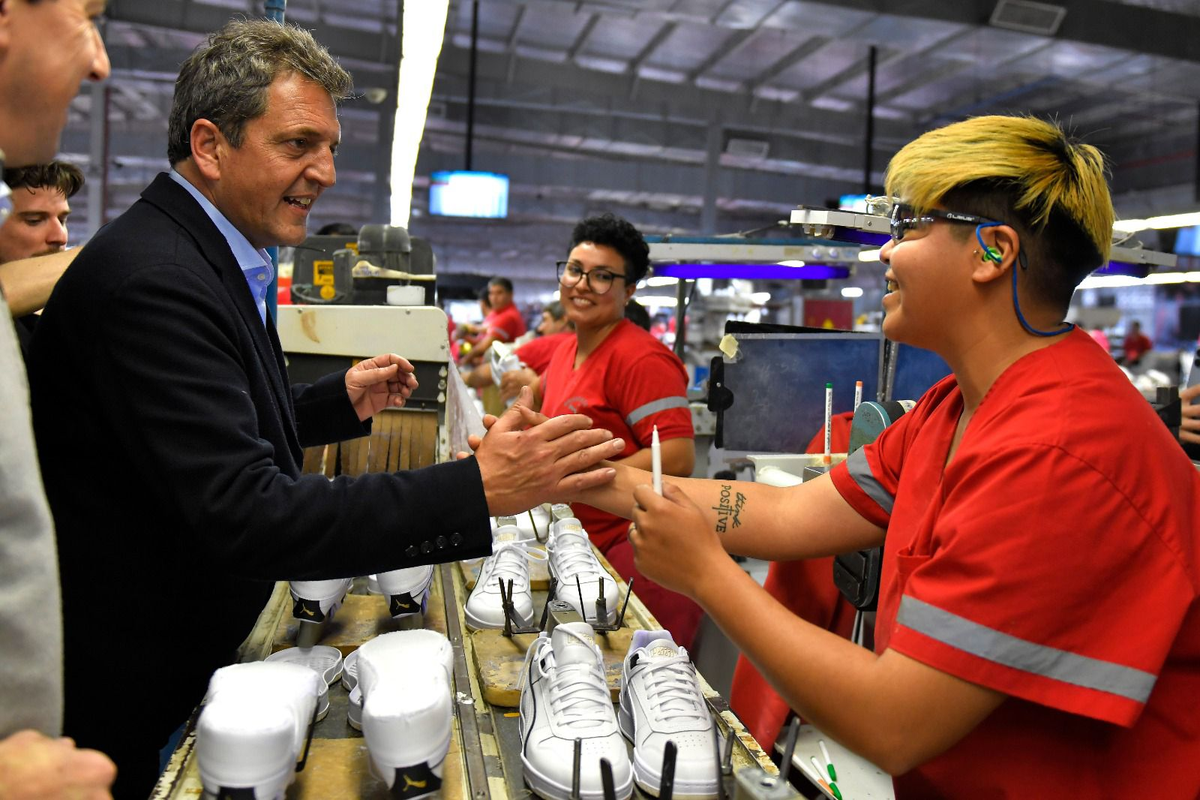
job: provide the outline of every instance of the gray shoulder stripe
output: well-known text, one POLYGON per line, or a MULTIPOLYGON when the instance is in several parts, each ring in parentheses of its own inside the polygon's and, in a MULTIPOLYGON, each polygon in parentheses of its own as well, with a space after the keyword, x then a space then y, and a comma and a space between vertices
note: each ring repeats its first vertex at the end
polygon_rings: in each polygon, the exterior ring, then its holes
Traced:
POLYGON ((637 423, 651 415, 666 410, 676 408, 688 408, 688 402, 686 397, 677 396, 668 397, 647 403, 635 409, 627 416, 625 421, 631 428, 637 423))
POLYGON ((892 513, 894 501, 894 496, 887 491, 871 472, 864 450, 860 448, 849 455, 846 461, 850 476, 858 486, 888 514, 892 513))
POLYGON ((1139 703, 1146 702, 1155 684, 1156 676, 1142 670, 1085 656, 1011 636, 905 595, 901 602, 896 622, 942 643, 992 662, 1073 685, 1117 695, 1139 703))

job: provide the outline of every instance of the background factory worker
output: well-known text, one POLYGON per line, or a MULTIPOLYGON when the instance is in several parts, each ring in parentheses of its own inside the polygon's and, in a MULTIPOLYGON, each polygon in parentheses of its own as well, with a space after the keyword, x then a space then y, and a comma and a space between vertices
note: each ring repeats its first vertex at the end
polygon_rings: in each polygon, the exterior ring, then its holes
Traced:
POLYGON ((881 251, 888 282, 883 330, 889 338, 938 352, 954 372, 931 388, 912 411, 827 476, 790 488, 671 479, 664 497, 653 494, 646 474, 619 464, 616 484, 584 495, 585 501, 634 516, 630 537, 643 573, 695 598, 800 715, 895 776, 897 797, 1121 797, 1148 791, 1189 798, 1199 796, 1200 683, 1200 476, 1139 392, 1086 333, 1062 324, 1075 285, 1108 258, 1113 217, 1101 153, 1037 119, 992 116, 972 119, 926 133, 902 149, 888 165, 887 190, 903 202, 893 212, 892 240, 881 251), (793 616, 727 557, 726 551, 779 561, 881 546, 886 549, 873 653, 793 616))
MULTIPOLYGON (((581 413, 625 440, 626 447, 619 457, 632 466, 650 469, 652 428, 659 428, 664 474, 689 475, 694 465, 694 433, 686 397, 687 375, 679 358, 654 338, 624 318, 624 308, 649 268, 648 247, 639 231, 628 221, 609 214, 580 221, 573 230, 567 260, 557 263, 561 300, 577 332, 574 338, 564 339, 536 385, 544 415, 581 413)), ((635 591, 661 624, 673 633, 677 642, 689 647, 702 614, 697 604, 637 574, 626 534, 627 522, 609 513, 577 503, 572 507, 596 546, 623 577, 637 576, 635 591)))
POLYGON ((490 310, 485 316, 481 337, 476 340, 466 360, 472 364, 479 363, 493 342, 511 343, 526 332, 526 323, 513 302, 513 284, 508 278, 497 276, 490 279, 487 287, 490 310))
MULTIPOLYGON (((53 527, 39 475, 30 419, 28 387, 10 312, 20 315, 40 308, 49 289, 38 286, 44 273, 25 262, 0 266, 0 406, 5 416, 0 428, 0 677, 0 799, 106 797, 115 772, 112 761, 98 752, 78 748, 70 740, 58 738, 62 722, 62 645, 60 596, 53 527)), ((94 20, 105 11, 103 0, 60 0, 52 2, 7 1, 0 6, 0 166, 24 166, 51 161, 56 151, 70 102, 85 80, 104 80, 109 75, 109 61, 94 20)), ((0 200, 2 211, 11 210, 8 202, 0 200)), ((62 272, 56 269, 48 285, 62 272)))
MULTIPOLYGON (((517 396, 521 387, 532 384, 533 380, 545 370, 554 351, 562 341, 564 335, 573 335, 573 329, 560 301, 552 301, 543 308, 540 321, 534 330, 528 332, 517 339, 515 352, 525 367, 504 373, 501 384, 501 397, 506 400, 517 396)), ((485 387, 495 382, 489 361, 485 361, 463 375, 466 385, 475 388, 485 387)))
POLYGON ((46 489, 56 523, 62 569, 66 670, 66 731, 82 744, 104 748, 119 766, 115 795, 145 797, 158 773, 158 750, 200 700, 212 671, 229 662, 280 579, 343 577, 487 554, 491 546, 490 514, 513 513, 564 495, 572 481, 592 482, 592 475, 567 475, 623 448, 579 415, 525 432, 509 417, 501 436, 481 447, 475 459, 359 478, 301 475, 302 446, 363 435, 374 412, 400 405, 414 386, 409 363, 395 355, 380 356, 306 386, 289 386, 278 337, 262 301, 270 268, 261 247, 302 243, 311 206, 335 180, 333 157, 340 135, 335 103, 350 92, 350 77, 305 30, 260 19, 226 24, 186 60, 176 81, 167 149, 173 172, 158 176, 131 208, 97 234, 60 281, 37 328, 30 363, 34 419, 46 489))
POLYGON ((1144 354, 1152 349, 1153 341, 1142 332, 1140 322, 1135 320, 1130 323, 1130 327, 1123 341, 1123 363, 1130 367, 1139 364, 1144 354))
MULTIPOLYGON (((81 170, 67 162, 53 161, 47 164, 5 168, 3 181, 10 187, 12 210, 0 225, 0 264, 63 252, 68 241, 67 220, 70 214, 69 200, 83 186, 84 176, 81 170)), ((16 319, 17 332, 20 339, 23 353, 27 353, 38 318, 37 313, 28 313, 16 319)), ((25 268, 45 274, 44 260, 27 261, 25 268)), ((56 272, 60 277, 65 265, 56 272)))

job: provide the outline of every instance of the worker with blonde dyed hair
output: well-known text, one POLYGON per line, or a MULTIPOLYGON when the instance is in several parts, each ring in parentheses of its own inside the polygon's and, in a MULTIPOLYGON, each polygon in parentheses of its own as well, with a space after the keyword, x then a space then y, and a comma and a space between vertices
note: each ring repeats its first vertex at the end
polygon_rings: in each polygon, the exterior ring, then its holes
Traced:
POLYGON ((1200 477, 1140 394, 1090 336, 1063 321, 1074 286, 1107 259, 1113 215, 1101 154, 1044 120, 993 116, 967 120, 927 133, 900 150, 889 166, 887 188, 896 197, 890 241, 881 250, 888 283, 883 330, 889 338, 938 352, 954 370, 876 440, 818 479, 794 487, 671 478, 658 497, 647 473, 618 464, 616 483, 579 499, 635 520, 629 531, 639 572, 695 599, 801 716, 893 775, 897 798, 1117 797, 1154 790, 1177 798, 1200 796, 1200 717, 1194 706, 1200 691, 1200 477), (793 615, 728 558, 727 552, 782 562, 881 546, 885 551, 873 653, 793 615))

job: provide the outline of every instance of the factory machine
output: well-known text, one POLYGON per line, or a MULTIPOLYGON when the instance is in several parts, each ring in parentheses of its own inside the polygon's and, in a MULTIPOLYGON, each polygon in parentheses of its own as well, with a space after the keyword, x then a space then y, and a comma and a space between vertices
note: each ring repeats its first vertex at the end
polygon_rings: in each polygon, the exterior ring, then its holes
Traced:
MULTIPOLYGON (((366 578, 357 578, 334 620, 312 627, 295 619, 287 583, 281 581, 240 650, 239 661, 249 662, 304 645, 335 648, 344 656, 382 634, 415 627, 444 633, 453 649, 453 733, 437 795, 454 800, 529 797, 523 774, 517 706, 521 665, 537 631, 510 624, 501 630, 468 630, 463 610, 477 577, 479 563, 457 562, 437 566, 424 612, 404 619, 392 619, 385 596, 370 593, 366 578)), ((387 409, 376 416, 370 437, 305 450, 304 473, 332 477, 415 468, 446 461, 467 448, 467 436, 484 432, 478 412, 450 359, 446 315, 439 309, 423 305, 354 305, 332 302, 279 307, 278 329, 292 382, 302 382, 384 352, 397 352, 413 362, 421 385, 403 409, 387 409)), ((294 799, 407 797, 400 788, 391 790, 370 772, 368 748, 362 735, 347 723, 351 695, 336 684, 328 687, 328 714, 311 726, 311 737, 287 797, 294 799)), ((720 696, 700 676, 699 684, 719 735, 714 743, 714 765, 722 769, 721 797, 792 798, 796 793, 778 780, 775 767, 720 696)), ((636 631, 662 628, 604 559, 597 556, 620 592, 621 614, 614 623, 594 628, 614 698, 621 672, 620 664, 636 631)), ((196 747, 197 708, 152 797, 164 799, 197 798, 203 793, 196 747)), ((553 590, 543 560, 530 569, 533 600, 546 626, 560 620, 563 612, 549 599, 553 590)), ((372 256, 359 250, 350 269, 352 278, 372 256)), ((330 285, 336 301, 348 285, 335 277, 330 285)), ((318 276, 322 266, 297 275, 318 276)), ((402 264, 387 268, 407 273, 402 264)))

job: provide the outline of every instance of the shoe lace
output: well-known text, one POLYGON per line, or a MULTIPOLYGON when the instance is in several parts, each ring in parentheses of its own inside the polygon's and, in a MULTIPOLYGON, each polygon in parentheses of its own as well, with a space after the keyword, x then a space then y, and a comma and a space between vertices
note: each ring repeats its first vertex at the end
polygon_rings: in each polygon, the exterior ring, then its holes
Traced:
MULTIPOLYGON (((519 540, 494 543, 493 553, 488 559, 491 565, 491 570, 486 580, 485 590, 499 592, 495 582, 498 578, 504 580, 506 587, 508 579, 512 579, 514 588, 526 588, 529 580, 527 563, 530 561, 547 560, 546 552, 536 547, 536 542, 532 540, 519 540)), ((488 570, 488 563, 484 564, 481 575, 488 570)))
POLYGON ((650 662, 645 665, 647 694, 652 709, 658 717, 664 721, 678 719, 693 719, 706 722, 708 716, 703 698, 696 683, 694 671, 687 654, 650 662))
MULTIPOLYGON (((558 722, 569 728, 592 728, 605 724, 612 712, 612 702, 604 675, 601 671, 597 659, 582 663, 556 664, 549 678, 549 697, 551 708, 558 722)), ((593 645, 572 631, 565 631, 593 650, 593 645)))
POLYGON ((592 552, 589 542, 584 538, 577 536, 561 536, 554 539, 550 545, 557 571, 565 581, 569 582, 578 574, 584 573, 591 574, 600 574, 601 570, 592 552))

